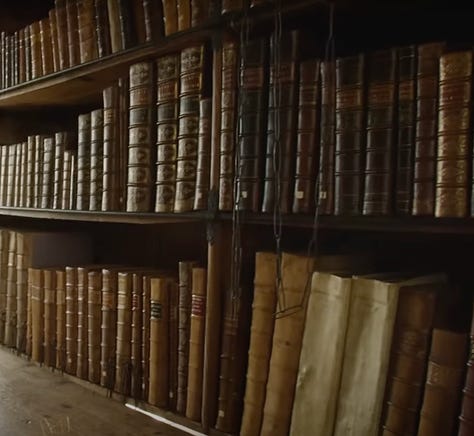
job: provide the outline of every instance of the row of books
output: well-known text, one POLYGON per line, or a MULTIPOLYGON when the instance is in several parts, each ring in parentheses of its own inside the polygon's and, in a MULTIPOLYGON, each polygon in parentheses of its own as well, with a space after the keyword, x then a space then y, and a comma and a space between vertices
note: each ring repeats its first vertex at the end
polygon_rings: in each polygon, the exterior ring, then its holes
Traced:
POLYGON ((3 89, 109 55, 142 44, 158 40, 163 35, 163 20, 160 0, 55 0, 55 7, 50 10, 48 16, 10 34, 1 31, 1 62, 0 88, 3 89))

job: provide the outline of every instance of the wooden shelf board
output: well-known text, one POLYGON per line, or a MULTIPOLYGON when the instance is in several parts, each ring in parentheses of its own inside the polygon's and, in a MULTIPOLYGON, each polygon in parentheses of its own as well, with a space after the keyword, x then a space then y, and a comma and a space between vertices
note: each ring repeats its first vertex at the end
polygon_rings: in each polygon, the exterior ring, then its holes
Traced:
POLYGON ((0 216, 20 217, 37 219, 93 222, 112 223, 150 224, 184 223, 188 222, 205 221, 208 217, 207 211, 200 211, 185 213, 142 213, 120 212, 96 212, 86 211, 64 210, 21 208, 16 208, 0 207, 0 216))

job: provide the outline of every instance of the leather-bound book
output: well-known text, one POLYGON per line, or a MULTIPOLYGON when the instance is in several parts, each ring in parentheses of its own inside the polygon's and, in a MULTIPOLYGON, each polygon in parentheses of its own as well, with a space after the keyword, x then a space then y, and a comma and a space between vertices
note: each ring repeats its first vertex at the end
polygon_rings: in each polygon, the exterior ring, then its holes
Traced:
POLYGON ((53 66, 53 56, 51 40, 51 27, 50 23, 49 18, 45 18, 39 21, 40 33, 41 58, 42 66, 42 74, 45 75, 52 73, 54 71, 53 66))
POLYGON ((132 7, 132 0, 119 0, 119 9, 120 29, 121 33, 122 45, 123 49, 129 49, 133 47, 137 44, 137 31, 136 26, 134 22, 134 15, 132 7))
POLYGON ((6 301, 5 329, 4 344, 8 347, 14 347, 16 343, 16 335, 17 331, 16 326, 17 317, 16 314, 16 275, 17 271, 16 264, 17 258, 16 254, 17 250, 16 246, 17 242, 16 234, 12 231, 10 234, 8 251, 7 274, 6 301))
POLYGON ((397 49, 391 49, 374 52, 368 56, 367 79, 368 86, 367 97, 367 134, 363 215, 387 215, 393 212, 394 168, 394 126, 396 102, 396 81, 397 49))
POLYGON ((64 157, 62 177, 62 188, 61 205, 61 209, 66 210, 72 209, 72 204, 71 199, 74 195, 73 194, 74 190, 72 189, 73 169, 76 161, 74 152, 70 150, 64 150, 64 157))
POLYGON ((417 102, 416 91, 417 59, 417 47, 414 45, 398 48, 398 127, 396 147, 395 146, 397 155, 396 160, 395 189, 395 213, 405 215, 411 214, 413 197, 414 164, 415 146, 416 106, 417 102))
POLYGON ((34 208, 41 208, 42 189, 43 185, 42 178, 43 180, 44 156, 44 135, 35 135, 35 148, 34 171, 34 208))
POLYGON ((110 390, 114 389, 115 374, 117 327, 117 296, 118 278, 117 271, 113 269, 102 269, 102 306, 101 311, 102 315, 101 334, 101 364, 100 362, 101 371, 100 384, 110 390))
POLYGON ((130 108, 130 97, 129 76, 123 77, 118 79, 119 95, 119 128, 118 151, 118 176, 119 198, 119 204, 120 210, 125 211, 127 207, 128 155, 129 157, 130 126, 129 122, 130 108))
POLYGON ((21 174, 20 188, 19 203, 19 207, 26 207, 27 199, 27 194, 28 172, 28 165, 29 167, 28 158, 28 143, 29 142, 25 141, 21 143, 21 169, 22 167, 21 174))
POLYGON ((131 0, 131 7, 133 18, 134 26, 136 33, 136 40, 137 44, 145 44, 146 40, 145 13, 143 0, 131 0))
POLYGON ((131 321, 131 386, 130 393, 133 399, 142 399, 143 375, 142 356, 143 334, 143 274, 140 272, 135 272, 132 276, 132 304, 131 308, 132 312, 131 321))
POLYGON ((201 417, 201 413, 203 382, 204 344, 206 301, 207 279, 207 269, 196 267, 192 269, 192 300, 190 324, 189 354, 188 371, 187 399, 186 404, 186 417, 195 421, 200 421, 201 417))
POLYGON ((182 31, 191 28, 191 0, 176 0, 177 12, 178 20, 177 18, 178 24, 178 31, 182 31))
POLYGON ((165 36, 178 32, 178 19, 177 0, 162 0, 163 15, 164 23, 164 32, 165 36))
POLYGON ((78 140, 77 163, 77 191, 76 210, 89 210, 90 183, 91 155, 91 113, 78 115, 78 140))
MULTIPOLYGON (((35 79, 43 75, 41 49, 40 24, 38 20, 29 25, 30 33, 31 59, 31 78, 35 79)), ((9 78, 8 73, 5 78, 7 83, 9 78)))
POLYGON ((199 121, 199 101, 205 82, 204 71, 206 59, 204 45, 195 45, 182 50, 180 58, 179 118, 178 125, 178 144, 176 168, 176 191, 174 207, 174 212, 185 212, 193 209, 195 195, 198 145, 199 121))
POLYGON ((399 298, 388 374, 385 390, 384 408, 381 422, 380 431, 389 434, 416 435, 424 381, 430 341, 435 313, 437 294, 445 284, 446 278, 442 275, 428 277, 415 286, 402 288, 399 294, 399 298))
POLYGON ((418 61, 417 66, 416 85, 417 89, 415 143, 413 199, 412 215, 433 215, 435 200, 435 170, 436 164, 438 105, 439 73, 439 59, 445 47, 445 43, 431 43, 418 45, 417 52, 418 61))
POLYGON ((23 235, 20 231, 15 233, 17 239, 16 246, 16 349, 20 352, 24 352, 26 347, 27 304, 28 282, 28 277, 29 257, 28 248, 23 235))
POLYGON ((8 178, 9 151, 10 147, 7 145, 1 147, 0 176, 0 202, 2 206, 6 206, 7 202, 8 178))
POLYGON ((69 67, 72 67, 80 63, 80 46, 78 30, 78 17, 77 0, 66 0, 66 9, 67 31, 68 50, 69 58, 69 67))
POLYGON ((178 306, 179 298, 178 283, 173 280, 169 287, 169 342, 169 355, 168 359, 169 365, 168 391, 169 393, 168 405, 171 411, 176 410, 177 400, 178 376, 178 306))
POLYGON ((210 16, 210 10, 209 12, 210 4, 210 0, 191 0, 191 24, 190 22, 191 27, 196 27, 202 25, 207 21, 210 16))
MULTIPOLYGON (((59 57, 58 36, 57 31, 58 29, 56 19, 56 13, 54 9, 49 10, 49 17, 50 33, 51 41, 52 63, 52 71, 54 72, 59 71, 59 57)), ((21 60, 20 63, 20 82, 22 81, 21 78, 22 74, 21 69, 21 60)), ((21 44, 20 46, 20 58, 21 56, 21 44)), ((21 32, 19 35, 21 42, 21 32)))
POLYGON ((93 211, 97 211, 101 210, 102 197, 103 191, 103 170, 104 148, 104 139, 103 141, 104 128, 103 109, 97 109, 91 112, 91 121, 90 170, 90 185, 89 210, 93 211))
POLYGON ((44 364, 48 367, 54 367, 56 362, 56 271, 53 269, 43 269, 44 293, 44 364))
POLYGON ((6 301, 7 297, 6 293, 7 289, 8 260, 9 235, 9 231, 5 229, 0 229, 0 343, 4 343, 5 333, 6 309, 6 301))
POLYGON ((363 54, 355 56, 337 59, 336 64, 336 136, 335 159, 335 197, 334 214, 339 215, 359 215, 361 211, 364 165, 365 135, 365 97, 364 93, 365 73, 365 58, 363 54))
POLYGON ((32 351, 31 356, 34 361, 42 363, 43 359, 44 324, 43 313, 44 303, 43 305, 44 297, 44 283, 43 270, 30 268, 28 271, 28 279, 31 284, 31 319, 32 327, 31 331, 32 335, 32 351))
POLYGON ((169 387, 169 297, 172 281, 167 278, 152 278, 150 282, 151 286, 150 303, 150 366, 149 383, 148 402, 153 405, 166 408, 168 404, 169 387))
POLYGON ((58 70, 62 70, 67 68, 70 66, 69 59, 68 32, 67 12, 66 7, 66 0, 55 0, 55 8, 56 20, 58 43, 59 66, 58 70))
POLYGON ((65 267, 66 283, 66 368, 66 372, 75 376, 77 367, 77 349, 78 341, 77 343, 78 331, 78 315, 77 311, 78 307, 77 284, 77 268, 73 267, 65 267))
POLYGON ((176 174, 176 163, 178 143, 177 142, 179 103, 179 81, 180 59, 179 55, 169 55, 157 59, 158 78, 157 91, 157 162, 156 189, 155 212, 174 212, 176 174))
POLYGON ((335 133, 336 123, 335 119, 336 99, 336 67, 334 62, 329 61, 321 62, 321 114, 320 151, 318 207, 319 213, 326 215, 332 214, 334 210, 334 171, 335 148, 336 138, 335 133))
POLYGON ((146 42, 157 41, 163 37, 164 31, 163 13, 162 6, 161 2, 152 0, 143 0, 143 4, 145 24, 145 38, 146 42))
POLYGON ((109 21, 108 11, 107 4, 107 0, 94 0, 95 18, 95 32, 97 43, 97 54, 99 58, 110 55, 112 53, 111 44, 111 39, 109 21))
POLYGON ((297 129, 296 161, 295 174, 295 184, 293 196, 293 202, 292 213, 309 213, 315 208, 315 184, 319 161, 319 147, 320 115, 319 111, 320 107, 320 60, 308 60, 300 64, 298 120, 297 129))
POLYGON ((63 270, 57 270, 56 273, 56 359, 55 367, 61 371, 66 371, 66 272, 63 270))
POLYGON ((221 13, 223 14, 231 12, 236 12, 241 11, 244 7, 244 0, 222 0, 221 7, 221 13))
POLYGON ((439 100, 438 109, 438 134, 436 172, 435 217, 465 217, 468 213, 469 195, 471 182, 469 177, 471 164, 470 160, 471 146, 470 132, 471 124, 472 60, 472 51, 443 54, 440 59, 439 100))
POLYGON ((88 278, 89 268, 85 267, 78 267, 77 270, 77 345, 77 357, 76 376, 83 379, 88 379, 88 278))
POLYGON ((200 109, 199 122, 197 159, 196 182, 196 189, 193 210, 206 210, 208 207, 208 199, 210 184, 211 144, 212 109, 212 102, 210 98, 200 99, 200 109))
POLYGON ((422 404, 417 436, 452 436, 457 428, 457 424, 464 377, 464 372, 467 355, 467 335, 447 330, 434 329, 432 337, 422 404))
POLYGON ((292 196, 294 188, 295 155, 298 97, 298 70, 301 47, 303 42, 300 32, 296 30, 282 35, 277 44, 274 36, 270 40, 270 56, 271 60, 266 144, 266 155, 262 211, 268 213, 273 212, 279 203, 278 209, 283 213, 290 213, 293 202, 292 196), (278 64, 273 63, 278 59, 278 64))
POLYGON ((0 81, 1 89, 7 89, 6 72, 7 67, 6 62, 6 32, 1 30, 0 35, 0 54, 1 58, 0 69, 1 74, 0 75, 0 81))
POLYGON ((18 41, 19 45, 18 52, 18 79, 19 83, 24 83, 26 79, 25 53, 25 36, 24 29, 20 29, 18 32, 18 41))
POLYGON ((52 204, 52 200, 54 177, 54 152, 55 150, 54 137, 48 137, 43 138, 43 147, 42 178, 41 195, 41 199, 40 208, 51 208, 52 204))
POLYGON ((13 207, 19 207, 20 205, 21 182, 22 176, 23 168, 21 164, 22 160, 22 142, 15 145, 16 150, 15 163, 15 174, 13 194, 12 202, 13 207))
MULTIPOLYGON (((25 206, 29 208, 34 207, 34 192, 35 194, 34 178, 35 160, 34 162, 35 154, 35 135, 30 135, 27 139, 27 153, 26 186, 26 201, 25 206)), ((2 195, 3 177, 0 186, 0 202, 2 198, 2 195)), ((2 147, 2 157, 1 155, 2 163, 5 156, 4 152, 6 149, 2 147)), ((3 167, 3 162, 2 165, 2 169, 3 167)))
POLYGON ((52 207, 54 209, 61 209, 62 206, 63 182, 64 163, 65 151, 71 147, 71 136, 69 132, 55 132, 54 151, 54 175, 53 182, 52 207))
POLYGON ((16 164, 15 166, 16 158, 16 145, 9 145, 8 162, 8 169, 7 184, 6 203, 5 205, 9 207, 13 207, 14 199, 14 195, 16 164))
POLYGON ((115 211, 119 210, 119 165, 118 153, 119 149, 118 144, 120 134, 119 97, 119 89, 118 85, 113 85, 103 90, 103 125, 104 129, 103 134, 103 173, 102 190, 103 188, 101 211, 115 211))
POLYGON ((87 271, 88 276, 87 283, 87 341, 88 353, 87 378, 90 382, 99 384, 100 380, 101 331, 102 285, 102 274, 101 270, 87 271))
POLYGON ((80 62, 83 63, 97 59, 98 55, 98 47, 96 31, 96 17, 94 0, 80 0, 77 2, 78 22, 78 30, 79 44, 80 62))
POLYGON ((111 52, 114 53, 123 50, 122 40, 121 35, 120 21, 119 8, 119 1, 115 0, 107 0, 108 15, 110 30, 111 48, 111 52))
POLYGON ((144 275, 142 283, 142 309, 143 307, 142 317, 143 324, 142 335, 142 398, 147 401, 149 393, 149 384, 150 362, 150 330, 151 308, 151 275, 144 275))
POLYGON ((151 211, 153 179, 154 147, 155 142, 153 121, 155 118, 154 63, 148 62, 143 62, 130 66, 130 95, 129 128, 128 166, 127 189, 127 212, 147 212, 151 211))
MULTIPOLYGON (((28 278, 27 301, 27 316, 26 337, 26 341, 25 354, 31 358, 32 352, 32 294, 32 281, 28 278)), ((1 340, 2 344, 4 339, 2 336, 1 340)), ((29 271, 28 274, 29 277, 29 271)))
POLYGON ((19 66, 18 62, 19 48, 18 33, 16 30, 11 37, 11 41, 12 45, 11 49, 12 65, 12 85, 17 85, 19 82, 19 66))
POLYGON ((130 48, 134 45, 135 41, 133 17, 132 13, 130 0, 107 0, 108 13, 111 38, 111 48, 113 53, 130 48))
POLYGON ((234 41, 224 42, 222 49, 221 93, 221 110, 219 156, 219 210, 224 211, 231 211, 234 203, 234 160, 236 144, 236 123, 238 106, 237 99, 238 73, 237 69, 239 60, 238 53, 238 44, 234 41))

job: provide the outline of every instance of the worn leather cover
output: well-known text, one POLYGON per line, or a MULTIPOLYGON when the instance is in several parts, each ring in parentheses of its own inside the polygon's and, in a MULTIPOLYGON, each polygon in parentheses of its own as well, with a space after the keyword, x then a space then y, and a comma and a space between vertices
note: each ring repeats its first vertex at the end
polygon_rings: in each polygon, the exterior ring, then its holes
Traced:
POLYGON ((178 19, 177 0, 162 0, 163 9, 164 25, 164 32, 165 36, 178 32, 178 19))
POLYGON ((31 319, 32 327, 31 331, 32 335, 32 351, 31 356, 34 361, 41 363, 43 362, 44 352, 43 341, 44 343, 44 320, 43 316, 44 312, 44 281, 43 270, 30 268, 28 271, 29 280, 31 284, 31 319))
POLYGON ((210 98, 200 99, 199 105, 200 105, 199 125, 198 136, 198 149, 196 173, 196 189, 193 210, 207 210, 208 206, 208 200, 210 184, 211 145, 211 141, 212 137, 211 133, 212 119, 212 102, 210 98))
POLYGON ((99 211, 101 207, 103 191, 103 171, 104 149, 104 141, 103 137, 104 131, 103 109, 97 109, 91 112, 91 146, 90 151, 91 155, 90 159, 90 185, 89 210, 94 211, 99 211))
POLYGON ((83 63, 91 61, 98 58, 98 44, 96 20, 95 0, 80 0, 77 2, 78 18, 78 30, 79 42, 80 62, 83 63))
POLYGON ((111 43, 111 38, 108 13, 107 0, 94 0, 94 4, 95 18, 94 22, 95 24, 95 32, 97 48, 97 56, 100 58, 112 54, 111 43))
POLYGON ((117 304, 118 282, 118 275, 116 270, 112 269, 102 269, 102 306, 101 343, 101 373, 100 384, 105 387, 111 390, 114 388, 115 378, 116 347, 117 329, 117 304))
POLYGON ((51 40, 51 26, 49 18, 45 18, 39 21, 40 31, 41 60, 42 66, 42 74, 45 75, 52 73, 54 71, 53 64, 53 56, 51 40))
POLYGON ((8 260, 9 235, 10 235, 9 231, 5 229, 0 229, 0 343, 4 343, 5 333, 6 312, 7 288, 8 260))
POLYGON ((78 29, 78 17, 77 0, 66 0, 66 9, 67 31, 68 50, 69 56, 69 67, 70 67, 80 64, 80 47, 78 29))
MULTIPOLYGON (((69 59, 68 32, 67 13, 66 4, 66 0, 55 0, 55 5, 56 25, 58 56, 59 63, 58 70, 62 70, 70 66, 69 59)), ((27 81, 28 79, 28 73, 27 75, 27 81)))
MULTIPOLYGON (((40 25, 39 21, 35 21, 29 26, 31 54, 31 78, 34 79, 39 77, 43 75, 41 44, 40 25)), ((11 79, 10 70, 6 70, 5 74, 4 81, 10 86, 11 79)))
POLYGON ((78 141, 77 164, 77 199, 76 206, 77 210, 89 210, 90 183, 91 157, 91 113, 87 113, 79 115, 78 120, 78 141))
POLYGON ((191 28, 191 0, 176 0, 177 11, 178 19, 177 17, 178 25, 178 31, 182 31, 191 28))
POLYGON ((42 175, 41 198, 40 207, 46 209, 52 207, 53 190, 54 180, 54 166, 55 138, 48 136, 43 139, 43 158, 42 175))

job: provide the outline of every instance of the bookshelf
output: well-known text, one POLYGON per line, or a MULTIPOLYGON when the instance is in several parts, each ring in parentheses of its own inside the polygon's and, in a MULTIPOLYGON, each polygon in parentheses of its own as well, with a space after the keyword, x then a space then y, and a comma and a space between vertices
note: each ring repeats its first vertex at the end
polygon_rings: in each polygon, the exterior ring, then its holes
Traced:
MULTIPOLYGON (((311 41, 318 50, 313 56, 323 59, 331 6, 335 4, 336 28, 336 54, 341 56, 412 43, 417 44, 452 36, 456 43, 468 42, 451 23, 442 30, 436 27, 443 17, 443 9, 430 10, 429 15, 433 20, 424 31, 415 24, 425 13, 426 2, 422 1, 407 5, 392 0, 388 10, 367 0, 356 7, 348 1, 296 0, 282 2, 279 14, 275 13, 277 6, 272 2, 263 2, 247 10, 218 14, 197 26, 26 81, 0 90, 0 121, 6 145, 26 140, 25 135, 50 135, 61 130, 77 129, 78 115, 102 108, 104 90, 129 74, 130 67, 138 63, 155 63, 156 59, 181 52, 198 44, 207 44, 209 58, 206 97, 211 99, 212 115, 209 126, 208 199, 205 207, 184 212, 152 212, 153 204, 146 213, 121 210, 107 211, 0 206, 0 225, 19 230, 80 230, 92 238, 96 252, 94 263, 139 265, 172 269, 176 272, 178 261, 194 259, 207 268, 205 326, 203 331, 201 415, 198 424, 171 410, 164 410, 128 395, 112 394, 115 399, 125 400, 195 430, 217 434, 238 434, 239 418, 234 416, 231 424, 221 423, 220 427, 234 427, 231 431, 214 429, 221 415, 219 392, 232 382, 221 375, 221 370, 227 359, 236 361, 243 356, 228 351, 243 345, 228 338, 238 330, 247 342, 243 349, 246 357, 249 345, 255 254, 264 251, 278 251, 311 251, 315 246, 323 252, 371 252, 378 270, 412 269, 417 261, 423 270, 446 268, 449 277, 456 277, 464 290, 472 282, 468 268, 468 255, 474 247, 474 217, 444 217, 399 215, 375 216, 326 214, 314 217, 313 209, 306 213, 291 213, 219 210, 219 192, 222 174, 221 145, 224 82, 222 48, 231 41, 248 43, 240 32, 248 31, 250 40, 270 35, 275 23, 280 20, 284 30, 314 26, 311 41), (228 308, 237 269, 240 281, 243 315, 238 320, 228 308), (383 24, 390 16, 400 20, 408 15, 405 34, 398 24, 387 24, 387 32, 383 35, 383 24), (370 26, 376 22, 380 41, 371 34, 370 26), (33 120, 38 117, 41 121, 32 128, 33 120), (357 37, 352 33, 362 27, 357 37)), ((458 317, 458 326, 466 327, 469 308, 467 302, 473 291, 463 290, 444 302, 457 311, 462 300, 465 308, 446 318, 458 317)), ((242 414, 245 372, 240 373, 239 386, 228 388, 236 390, 237 404, 226 406, 228 412, 242 414)), ((48 2, 34 14, 41 19, 54 2, 48 2)), ((84 385, 106 395, 106 388, 80 380, 84 385)), ((265 126, 263 148, 267 147, 267 126, 265 126)), ((231 165, 235 165, 235 156, 231 154, 231 165)), ((258 183, 263 184, 261 168, 258 183)), ((126 123, 122 130, 128 131, 130 125, 126 123)), ((18 21, 18 27, 29 23, 18 21)))

